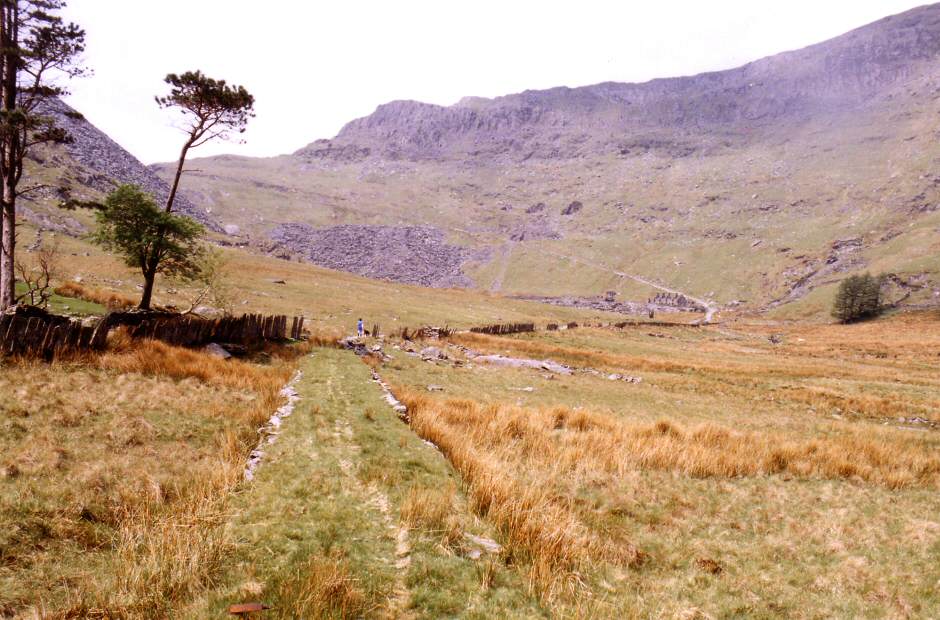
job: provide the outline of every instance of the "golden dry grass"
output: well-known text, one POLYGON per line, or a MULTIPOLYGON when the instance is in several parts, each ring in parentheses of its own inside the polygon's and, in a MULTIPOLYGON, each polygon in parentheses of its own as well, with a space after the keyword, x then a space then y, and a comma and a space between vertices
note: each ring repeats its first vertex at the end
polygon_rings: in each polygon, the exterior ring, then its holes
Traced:
POLYGON ((109 339, 109 351, 95 359, 99 367, 122 373, 134 373, 178 379, 195 379, 208 384, 228 388, 240 389, 248 387, 257 395, 250 406, 240 410, 236 413, 250 425, 259 426, 278 405, 282 398, 278 392, 289 379, 293 369, 291 360, 309 350, 309 344, 289 348, 269 347, 270 354, 283 358, 270 365, 262 365, 236 359, 223 359, 207 355, 199 351, 170 345, 154 340, 131 341, 119 330, 109 339))
POLYGON ((408 491, 401 508, 401 521, 407 528, 423 528, 435 531, 443 531, 447 526, 448 519, 455 511, 454 505, 456 489, 451 485, 444 488, 431 488, 419 486, 413 486, 408 491))
POLYGON ((323 326, 319 326, 308 330, 307 341, 309 345, 314 346, 335 348, 340 346, 339 342, 345 335, 341 329, 335 327, 323 326))
POLYGON ((232 543, 224 527, 230 493, 240 483, 247 453, 256 441, 256 428, 282 401, 279 391, 292 373, 303 347, 268 350, 263 364, 235 360, 223 361, 201 353, 152 341, 132 342, 116 333, 111 350, 102 356, 48 364, 6 362, 0 381, 0 392, 9 389, 14 401, 0 397, 0 409, 22 413, 22 422, 5 446, 4 468, 8 475, 0 509, 0 518, 10 532, 0 543, 7 561, 0 573, 0 606, 22 614, 37 613, 42 617, 168 617, 174 607, 196 596, 216 580, 232 543), (33 498, 24 503, 22 492, 33 498))
POLYGON ((395 393, 408 406, 412 427, 421 437, 436 444, 464 478, 474 509, 497 526, 510 553, 527 567, 530 585, 548 600, 572 590, 585 566, 603 561, 629 567, 642 564, 646 555, 627 539, 617 539, 590 526, 590 515, 583 513, 577 500, 579 489, 625 479, 638 470, 661 470, 695 478, 735 479, 776 475, 783 481, 794 478, 844 480, 896 489, 920 486, 936 489, 940 480, 940 455, 912 442, 897 431, 837 432, 814 438, 793 437, 780 432, 743 432, 713 424, 683 426, 666 421, 641 425, 610 414, 557 407, 539 409, 461 399, 435 399, 421 391, 399 387, 395 393))
POLYGON ((311 557, 282 582, 277 589, 274 616, 280 618, 354 618, 363 617, 371 611, 366 595, 362 592, 361 587, 353 576, 347 562, 341 558, 323 557, 311 557))
POLYGON ((577 582, 576 576, 587 560, 598 558, 631 565, 642 561, 642 553, 629 545, 611 547, 582 523, 573 509, 570 500, 553 494, 549 485, 538 484, 550 478, 550 460, 535 467, 529 462, 524 475, 518 466, 521 455, 513 456, 512 437, 482 442, 480 433, 486 433, 482 420, 500 410, 497 406, 487 407, 465 400, 436 401, 417 391, 399 387, 396 392, 409 409, 412 428, 423 438, 437 445, 460 473, 469 490, 473 509, 495 524, 503 535, 503 542, 514 558, 527 566, 530 586, 548 601, 570 590, 577 582))
POLYGON ((940 321, 935 314, 922 313, 851 326, 738 324, 707 328, 611 330, 592 328, 509 337, 459 334, 450 339, 479 351, 560 361, 576 366, 639 375, 644 381, 630 385, 590 372, 553 376, 527 369, 496 368, 475 363, 431 365, 411 359, 390 361, 379 371, 408 406, 415 432, 437 444, 463 477, 474 508, 499 529, 500 538, 552 610, 564 615, 584 610, 599 617, 677 615, 693 610, 717 617, 853 617, 871 607, 878 613, 931 617, 939 602, 930 588, 936 580, 936 495, 940 482, 940 462, 934 430, 940 396, 940 321), (542 500, 537 511, 519 510, 526 495, 542 500), (430 395, 424 387, 432 381, 452 397, 430 395), (561 530, 558 546, 542 543, 561 530), (781 334, 783 343, 770 343, 770 334, 781 334))
POLYGON ((130 298, 120 293, 109 291, 104 291, 72 281, 68 281, 55 288, 55 293, 63 297, 67 297, 79 299, 99 304, 111 310, 122 310, 136 307, 137 302, 130 298))
POLYGON ((747 326, 751 332, 744 343, 704 329, 672 332, 674 340, 639 353, 613 351, 604 347, 641 338, 645 332, 621 334, 607 330, 585 329, 569 334, 553 334, 548 342, 541 337, 513 338, 465 333, 454 334, 450 340, 483 352, 552 359, 578 367, 590 367, 629 373, 655 373, 658 386, 677 392, 707 392, 741 400, 772 398, 819 409, 879 420, 916 417, 940 420, 940 376, 935 367, 940 351, 940 323, 931 313, 919 313, 880 322, 881 330, 872 323, 847 326, 830 325, 792 328, 747 326), (762 335, 786 333, 786 344, 774 347, 762 335), (902 386, 922 389, 925 397, 914 399, 910 393, 897 393, 894 388, 902 386), (866 389, 862 382, 880 386, 878 390, 866 389))

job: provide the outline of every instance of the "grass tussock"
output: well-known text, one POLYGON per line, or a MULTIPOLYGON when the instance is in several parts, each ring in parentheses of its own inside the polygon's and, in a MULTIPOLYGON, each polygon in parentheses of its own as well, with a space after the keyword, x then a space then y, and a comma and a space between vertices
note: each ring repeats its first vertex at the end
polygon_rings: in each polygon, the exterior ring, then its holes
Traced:
POLYGON ((136 307, 137 302, 130 298, 117 292, 105 291, 85 286, 79 283, 70 280, 55 288, 54 292, 59 296, 73 298, 99 304, 111 310, 124 310, 136 307))
MULTIPOLYGON (((576 515, 569 500, 555 495, 544 481, 523 478, 512 462, 517 460, 510 445, 480 442, 481 421, 500 408, 481 406, 471 401, 447 401, 443 404, 413 390, 400 389, 396 392, 410 410, 412 427, 423 438, 436 444, 460 473, 468 488, 472 508, 492 522, 501 531, 503 544, 513 559, 527 566, 530 586, 548 600, 569 591, 577 582, 576 575, 588 560, 600 558, 628 565, 640 562, 643 554, 628 544, 615 550, 605 545, 601 537, 590 532, 576 515)), ((529 468, 529 476, 550 478, 545 469, 529 468)))
POLYGON ((419 486, 413 486, 409 490, 402 504, 401 511, 401 522, 410 529, 416 529, 420 528, 432 531, 444 531, 448 525, 448 520, 454 513, 455 509, 454 505, 456 489, 451 485, 444 488, 431 488, 419 486))
POLYGON ((861 432, 842 432, 816 438, 797 438, 774 432, 761 433, 737 431, 711 423, 683 426, 664 420, 651 424, 630 423, 608 414, 564 408, 536 409, 494 404, 486 405, 468 400, 435 401, 406 391, 406 401, 411 409, 431 412, 426 415, 469 438, 469 442, 489 450, 497 450, 508 444, 525 460, 553 462, 563 470, 591 469, 611 475, 620 475, 639 468, 675 471, 689 476, 731 478, 780 474, 804 478, 855 479, 892 488, 916 485, 937 486, 940 481, 940 455, 891 430, 861 432))
POLYGON ((337 348, 342 346, 338 343, 345 335, 342 329, 334 327, 318 327, 310 329, 307 342, 311 345, 320 347, 337 348))
POLYGON ((278 585, 275 592, 269 594, 273 609, 267 614, 273 618, 353 618, 364 617, 374 610, 370 609, 368 598, 354 577, 346 561, 340 558, 324 557, 311 557, 290 576, 278 585))
MULTIPOLYGON (((463 478, 471 508, 496 527, 508 557, 523 571, 530 588, 548 604, 583 599, 584 576, 601 567, 613 567, 615 572, 647 565, 648 555, 636 545, 628 529, 610 529, 619 515, 653 515, 650 507, 627 502, 614 506, 605 500, 631 480, 643 479, 643 472, 668 472, 686 480, 711 479, 721 481, 778 476, 784 486, 789 479, 848 481, 855 485, 871 485, 892 492, 902 489, 936 489, 940 484, 940 457, 926 445, 894 429, 869 429, 866 433, 835 428, 810 437, 778 432, 739 431, 712 423, 682 425, 664 420, 653 423, 630 422, 610 414, 559 407, 536 408, 455 398, 436 398, 418 389, 397 387, 394 393, 408 408, 413 431, 437 446, 463 478)), ((442 494, 422 489, 410 491, 402 516, 410 524, 440 527, 447 510, 442 494)), ((660 523, 661 517, 643 516, 660 523)))
POLYGON ((172 513, 152 504, 144 504, 139 510, 125 514, 117 534, 114 552, 116 562, 122 567, 108 593, 107 608, 140 617, 171 615, 175 604, 189 599, 211 584, 224 567, 226 555, 232 552, 233 544, 223 529, 227 492, 238 482, 242 470, 231 460, 218 459, 216 470, 174 504, 172 513))

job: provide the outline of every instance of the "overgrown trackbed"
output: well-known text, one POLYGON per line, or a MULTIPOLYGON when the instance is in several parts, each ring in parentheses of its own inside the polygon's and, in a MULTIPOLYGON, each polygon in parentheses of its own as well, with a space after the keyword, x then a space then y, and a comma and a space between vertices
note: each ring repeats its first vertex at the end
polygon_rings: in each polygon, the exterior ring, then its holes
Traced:
MULTIPOLYGON (((303 377, 296 386, 300 397, 293 413, 281 426, 277 441, 267 446, 265 457, 254 477, 234 499, 228 529, 235 543, 222 583, 182 614, 186 617, 221 617, 230 603, 259 600, 273 606, 266 618, 325 617, 461 617, 471 607, 491 618, 506 614, 540 615, 523 588, 479 590, 478 564, 469 558, 441 548, 441 532, 406 528, 402 514, 416 490, 459 488, 459 478, 441 454, 416 436, 386 403, 367 366, 349 352, 319 348, 302 365, 303 377)), ((468 511, 458 492, 451 508, 464 531, 491 534, 468 511)), ((503 579, 510 586, 512 575, 503 579)))

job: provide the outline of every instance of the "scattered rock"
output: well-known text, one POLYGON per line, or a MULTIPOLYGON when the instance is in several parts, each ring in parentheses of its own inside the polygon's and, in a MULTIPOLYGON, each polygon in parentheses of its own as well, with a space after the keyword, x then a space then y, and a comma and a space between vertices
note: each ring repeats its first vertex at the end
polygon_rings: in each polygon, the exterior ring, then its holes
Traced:
POLYGON ((465 532, 464 536, 468 542, 475 546, 468 551, 468 556, 472 559, 479 559, 483 553, 498 554, 502 552, 502 547, 495 540, 466 533, 465 532))
POLYGON ((232 236, 236 236, 240 234, 240 226, 233 224, 227 224, 223 226, 223 230, 227 235, 232 236))
POLYGON ((540 202, 527 208, 525 212, 528 214, 533 214, 541 212, 546 209, 546 205, 544 202, 540 202))
POLYGON ((355 337, 348 337, 341 340, 340 341, 341 346, 352 351, 357 355, 361 357, 366 356, 370 354, 369 348, 355 337))
POLYGON ((548 360, 538 360, 506 357, 501 355, 485 355, 474 358, 475 361, 492 365, 497 366, 520 368, 530 368, 549 371, 558 374, 569 375, 573 372, 570 367, 548 360))
POLYGON ((428 385, 426 389, 430 392, 440 392, 444 391, 444 387, 437 385, 428 385))
POLYGON ((275 411, 264 426, 259 429, 260 440, 256 447, 249 455, 246 465, 244 476, 247 481, 251 481, 257 468, 265 456, 264 445, 274 443, 277 438, 279 429, 283 419, 293 414, 296 402, 301 398, 294 387, 304 374, 298 369, 286 386, 278 393, 287 399, 287 402, 275 411))
POLYGON ((574 214, 578 212, 583 209, 583 204, 579 201, 573 201, 562 211, 562 215, 569 216, 574 214))

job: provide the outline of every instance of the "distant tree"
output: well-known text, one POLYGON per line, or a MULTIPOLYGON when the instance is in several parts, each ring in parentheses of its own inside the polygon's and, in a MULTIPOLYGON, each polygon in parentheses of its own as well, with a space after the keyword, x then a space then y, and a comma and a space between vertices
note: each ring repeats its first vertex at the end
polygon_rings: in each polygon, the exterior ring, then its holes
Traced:
POLYGON ((56 80, 61 77, 72 78, 86 72, 79 62, 79 56, 84 49, 84 31, 74 24, 65 22, 55 13, 65 6, 64 0, 0 0, 0 181, 2 185, 0 228, 0 311, 16 303, 15 284, 16 198, 36 188, 19 188, 24 159, 32 147, 44 143, 59 143, 69 141, 68 135, 45 110, 44 104, 67 92, 56 80))
POLYGON ((121 255, 128 266, 140 269, 144 279, 144 288, 139 305, 139 309, 150 309, 155 277, 159 273, 187 280, 198 276, 204 250, 199 240, 204 231, 202 226, 189 218, 169 213, 157 206, 152 197, 133 185, 122 185, 108 195, 103 208, 96 214, 98 226, 93 238, 96 243, 121 255))
POLYGON ((165 207, 166 212, 172 211, 188 151, 216 138, 228 139, 232 132, 243 133, 250 118, 254 117, 254 98, 243 86, 229 86, 224 80, 215 80, 196 71, 180 74, 168 74, 164 80, 171 88, 169 95, 154 98, 161 108, 179 108, 186 120, 183 130, 187 136, 179 157, 177 167, 165 207))
POLYGON ((832 310, 832 316, 842 322, 846 323, 874 316, 882 310, 881 295, 881 288, 883 281, 883 276, 875 277, 868 273, 861 275, 853 275, 843 280, 840 284, 835 297, 832 310))

